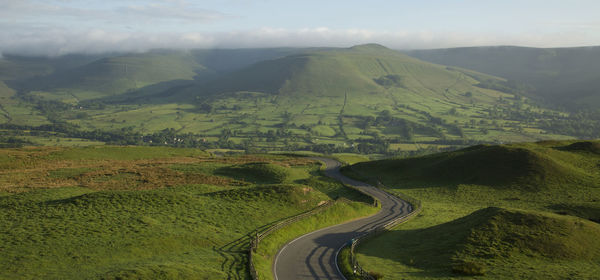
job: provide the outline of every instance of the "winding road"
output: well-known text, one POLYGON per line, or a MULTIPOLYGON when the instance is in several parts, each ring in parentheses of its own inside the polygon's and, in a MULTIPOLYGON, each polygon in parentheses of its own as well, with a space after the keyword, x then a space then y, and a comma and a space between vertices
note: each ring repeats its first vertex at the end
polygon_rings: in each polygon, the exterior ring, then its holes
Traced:
POLYGON ((341 174, 339 170, 341 165, 338 161, 327 158, 314 158, 326 164, 325 174, 346 184, 351 185, 377 198, 381 204, 381 211, 374 215, 345 223, 329 227, 306 234, 290 242, 281 248, 277 254, 272 268, 275 280, 316 279, 345 279, 337 266, 337 254, 341 248, 351 240, 368 232, 396 218, 407 215, 412 211, 410 204, 377 188, 365 183, 351 179, 341 174))

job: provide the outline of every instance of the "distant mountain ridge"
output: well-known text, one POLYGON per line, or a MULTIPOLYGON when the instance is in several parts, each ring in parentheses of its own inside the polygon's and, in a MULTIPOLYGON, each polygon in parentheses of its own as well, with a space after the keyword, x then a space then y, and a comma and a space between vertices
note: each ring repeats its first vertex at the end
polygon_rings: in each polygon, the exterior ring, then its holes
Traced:
POLYGON ((505 78, 509 80, 525 84, 531 87, 525 92, 532 96, 543 98, 549 102, 573 109, 582 108, 596 108, 600 106, 600 46, 588 47, 560 48, 551 48, 547 49, 506 46, 499 46, 495 47, 474 47, 441 49, 404 51, 409 55, 423 60, 445 65, 461 67, 505 78))

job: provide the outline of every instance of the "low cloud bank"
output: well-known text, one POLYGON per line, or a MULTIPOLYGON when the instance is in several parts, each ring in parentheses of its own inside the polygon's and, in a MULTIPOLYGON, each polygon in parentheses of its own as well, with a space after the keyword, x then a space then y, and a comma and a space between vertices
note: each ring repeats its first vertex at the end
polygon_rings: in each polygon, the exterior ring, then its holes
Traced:
POLYGON ((91 54, 109 52, 141 52, 156 48, 179 49, 210 48, 251 48, 274 47, 348 47, 353 45, 369 43, 378 43, 394 49, 416 49, 495 45, 513 45, 537 47, 560 47, 594 45, 590 38, 584 34, 527 34, 500 36, 460 33, 404 32, 384 32, 356 29, 337 30, 326 28, 318 28, 291 30, 286 29, 266 28, 255 30, 210 33, 202 32, 167 33, 116 32, 100 29, 94 29, 76 32, 62 29, 42 29, 19 31, 14 29, 4 32, 0 31, 0 53, 37 56, 55 56, 76 53, 91 54))

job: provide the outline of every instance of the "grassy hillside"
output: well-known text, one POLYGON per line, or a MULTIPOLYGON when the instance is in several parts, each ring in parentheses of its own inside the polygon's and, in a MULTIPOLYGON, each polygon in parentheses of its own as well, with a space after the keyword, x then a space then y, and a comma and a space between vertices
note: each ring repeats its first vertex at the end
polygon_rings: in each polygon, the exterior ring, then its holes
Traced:
POLYGON ((430 227, 394 232, 373 240, 366 245, 360 248, 361 260, 369 269, 387 269, 386 278, 447 279, 451 277, 480 276, 476 278, 495 279, 519 278, 536 279, 561 279, 568 277, 583 279, 593 279, 599 271, 597 263, 600 259, 600 244, 598 240, 600 232, 600 225, 574 217, 555 215, 546 213, 490 207, 479 210, 456 220, 430 227), (383 264, 376 263, 373 259, 386 259, 383 264), (383 266, 398 263, 395 268, 383 266))
POLYGON ((465 48, 430 50, 419 50, 405 52, 415 57, 440 64, 462 67, 505 78, 517 83, 525 84, 526 91, 536 96, 542 97, 557 104, 566 105, 573 109, 582 107, 597 108, 600 103, 600 97, 597 91, 599 84, 600 47, 565 48, 545 49, 514 47, 474 47, 472 48, 465 48))
MULTIPOLYGON (((255 231, 287 217, 306 211, 327 200, 340 196, 355 201, 364 201, 363 195, 319 175, 319 166, 308 159, 273 155, 253 155, 214 157, 197 149, 156 148, 148 147, 90 147, 86 148, 42 148, 0 149, 0 209, 0 223, 4 225, 0 235, 0 278, 37 279, 247 279, 247 253, 249 242, 255 231), (264 171, 259 178, 248 170, 249 165, 264 171)), ((343 220, 371 213, 371 207, 362 207, 360 203, 352 202, 338 206, 341 210, 333 213, 343 220)))
POLYGON ((5 81, 14 81, 23 80, 37 76, 41 76, 63 71, 84 65, 112 54, 96 55, 90 55, 74 54, 56 57, 36 57, 20 56, 7 54, 3 54, 3 56, 0 60, 0 80, 5 81))
MULTIPOLYGON (((471 184, 491 186, 499 188, 504 188, 508 187, 522 190, 526 189, 537 190, 541 188, 575 182, 589 182, 590 178, 583 176, 587 170, 583 171, 572 162, 564 162, 565 155, 544 149, 531 149, 527 147, 515 146, 478 145, 461 150, 402 160, 384 160, 373 166, 365 162, 366 170, 380 174, 390 174, 393 180, 432 185, 441 184, 471 184)), ((578 142, 563 148, 563 150, 575 151, 575 147, 595 147, 599 143, 587 142, 578 142)), ((359 164, 357 168, 364 168, 359 164)))
POLYGON ((461 89, 470 89, 474 81, 464 77, 461 80, 460 73, 450 71, 443 67, 422 62, 379 45, 364 45, 345 49, 333 49, 322 51, 313 51, 272 60, 263 61, 211 83, 210 91, 214 93, 244 91, 259 92, 304 98, 323 95, 343 98, 345 92, 356 95, 393 89, 419 92, 423 95, 439 95, 438 98, 459 98, 455 95, 443 96, 447 89, 457 91, 461 89), (427 79, 427 85, 422 84, 418 79, 427 79))
POLYGON ((359 247, 359 260, 367 269, 383 273, 388 278, 427 279, 452 278, 464 273, 484 274, 491 279, 522 278, 545 279, 559 279, 570 277, 590 279, 599 272, 585 267, 599 267, 598 246, 595 242, 599 227, 594 221, 600 221, 600 171, 600 155, 595 150, 599 141, 548 141, 544 142, 490 146, 476 146, 461 150, 421 157, 356 163, 352 169, 363 177, 382 181, 391 191, 407 194, 423 201, 423 211, 416 219, 359 247), (487 207, 509 208, 513 210, 487 207))
POLYGON ((173 81, 194 79, 200 81, 214 78, 219 73, 226 73, 265 59, 278 57, 301 50, 281 48, 283 49, 198 50, 183 51, 167 50, 156 50, 145 53, 89 55, 71 55, 55 57, 32 57, 10 56, 0 60, 0 80, 9 81, 13 87, 25 93, 32 92, 38 97, 75 103, 82 100, 93 99, 105 96, 134 92, 138 95, 151 95, 156 94, 178 84, 173 81), (156 89, 148 86, 160 84, 167 82, 171 82, 156 89))
POLYGON ((191 80, 198 76, 211 75, 211 71, 196 63, 194 57, 186 53, 176 52, 156 52, 154 53, 123 55, 103 58, 82 66, 77 67, 64 71, 58 71, 40 79, 28 80, 31 84, 25 87, 24 91, 31 91, 33 95, 48 99, 55 99, 76 103, 84 100, 97 98, 109 95, 117 95, 163 82, 178 80, 191 80))

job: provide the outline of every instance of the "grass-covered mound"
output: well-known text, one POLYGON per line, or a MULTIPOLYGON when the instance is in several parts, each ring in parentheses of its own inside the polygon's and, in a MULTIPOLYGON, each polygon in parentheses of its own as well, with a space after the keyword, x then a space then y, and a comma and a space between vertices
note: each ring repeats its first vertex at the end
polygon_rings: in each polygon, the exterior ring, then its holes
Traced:
POLYGON ((210 193, 206 196, 224 199, 230 201, 237 201, 241 203, 248 200, 255 200, 268 201, 272 203, 287 205, 297 205, 304 204, 315 205, 328 198, 320 192, 313 191, 313 188, 305 185, 278 184, 276 185, 265 185, 252 188, 245 188, 228 190, 210 193))
MULTIPOLYGON (((468 232, 467 237, 459 246, 463 249, 457 252, 457 257, 474 258, 509 258, 514 255, 521 254, 528 256, 540 256, 552 259, 581 260, 595 260, 600 261, 600 225, 574 217, 515 210, 507 210, 502 208, 490 207, 475 212, 450 224, 455 227, 461 227, 468 232)), ((438 230, 450 230, 443 225, 436 228, 438 230)))
POLYGON ((577 216, 600 224, 600 205, 597 203, 589 203, 579 204, 575 202, 568 203, 560 203, 549 206, 548 208, 556 213, 564 215, 568 215, 577 216))
POLYGON ((260 162, 256 163, 250 163, 225 167, 218 170, 216 173, 232 177, 236 179, 248 181, 256 183, 281 183, 285 181, 289 175, 287 170, 282 166, 270 163, 260 162))
POLYGON ((550 182, 554 183, 561 182, 571 170, 562 165, 553 158, 535 150, 524 147, 497 145, 479 145, 456 151, 436 154, 422 157, 403 159, 396 159, 359 163, 354 167, 367 173, 376 174, 389 180, 424 183, 429 184, 443 183, 468 184, 495 186, 512 186, 527 187, 531 189, 537 189, 550 182))
POLYGON ((571 278, 588 279, 600 274, 600 268, 594 234, 590 229, 597 228, 600 214, 600 157, 592 152, 564 148, 579 146, 588 141, 546 141, 535 143, 527 143, 493 146, 477 146, 457 151, 415 158, 383 160, 356 164, 345 172, 372 180, 381 180, 391 192, 400 192, 421 200, 424 210, 412 221, 400 226, 394 231, 368 241, 358 249, 359 260, 366 269, 383 273, 386 278, 395 279, 451 278, 457 276, 453 271, 471 274, 484 274, 493 279, 552 279, 571 278), (503 210, 489 206, 522 210, 503 210), (412 245, 405 243, 412 239, 412 245))
MULTIPOLYGON (((366 256, 373 255, 406 267, 404 272, 424 278, 450 277, 464 275, 485 275, 492 279, 525 278, 539 278, 544 275, 554 274, 554 278, 589 275, 585 272, 578 272, 575 268, 593 264, 600 265, 600 225, 578 218, 533 211, 508 210, 503 208, 489 207, 474 212, 464 217, 442 224, 422 229, 409 231, 396 231, 369 242, 360 249, 361 261, 366 256), (538 269, 522 269, 528 267, 537 267, 538 269)), ((394 274, 393 271, 383 271, 385 275, 399 277, 403 274, 394 274)), ((370 259, 366 266, 372 269, 371 263, 370 259)))
MULTIPOLYGON (((283 219, 310 210, 325 201, 340 197, 361 201, 366 199, 359 193, 319 174, 320 165, 306 158, 271 155, 248 155, 215 157, 196 149, 181 149, 158 147, 125 147, 0 149, 0 243, 0 279, 248 279, 247 255, 249 243, 255 232, 283 219), (219 171, 228 168, 244 175, 234 178, 219 171), (286 180, 283 184, 272 182, 286 180)), ((372 207, 367 206, 348 212, 336 212, 341 220, 347 220, 373 212, 372 207)), ((342 203, 341 207, 345 209, 357 203, 342 203)))
POLYGON ((591 153, 600 154, 600 142, 594 141, 583 141, 579 142, 576 142, 567 146, 566 146, 561 149, 568 151, 580 151, 589 152, 591 153))

